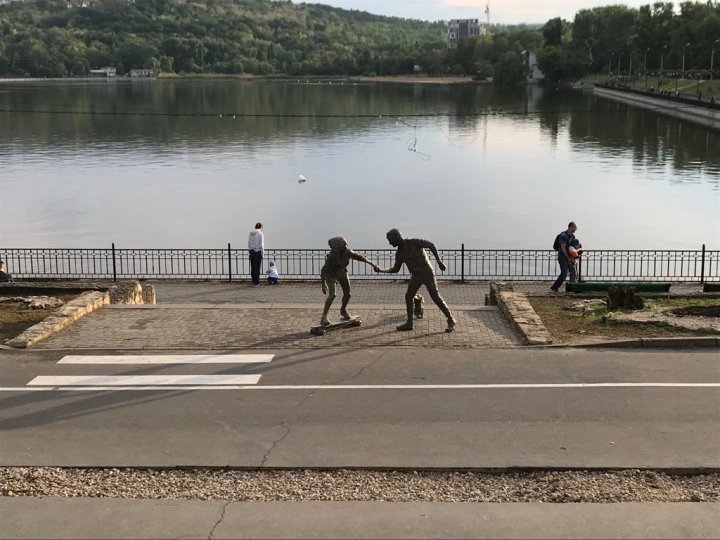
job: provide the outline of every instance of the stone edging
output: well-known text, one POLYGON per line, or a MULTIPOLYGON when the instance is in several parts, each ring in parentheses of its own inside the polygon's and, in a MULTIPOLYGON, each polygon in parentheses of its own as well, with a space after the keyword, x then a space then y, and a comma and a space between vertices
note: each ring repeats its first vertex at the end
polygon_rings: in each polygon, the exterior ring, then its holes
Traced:
POLYGON ((554 345, 554 347, 581 348, 685 348, 707 348, 720 347, 720 336, 699 336, 697 337, 641 338, 633 338, 621 340, 596 341, 592 342, 554 345))
POLYGON ((109 303, 111 298, 108 292, 88 291, 81 294, 76 298, 68 302, 63 306, 54 311, 42 321, 27 329, 18 336, 7 342, 9 346, 16 348, 27 348, 59 332, 70 325, 76 320, 109 303))
POLYGON ((513 324, 529 345, 549 345, 553 343, 550 335, 539 316, 532 307, 525 293, 514 292, 512 283, 506 282, 492 282, 490 286, 490 293, 485 302, 491 305, 497 305, 500 310, 513 324))

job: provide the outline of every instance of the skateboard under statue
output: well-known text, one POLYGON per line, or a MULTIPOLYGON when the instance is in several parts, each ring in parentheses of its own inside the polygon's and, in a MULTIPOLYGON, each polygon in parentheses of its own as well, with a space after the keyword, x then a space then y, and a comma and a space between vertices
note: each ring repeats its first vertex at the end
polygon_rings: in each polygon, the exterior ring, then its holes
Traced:
POLYGON ((321 325, 311 326, 310 333, 317 336, 321 336, 326 334, 328 332, 335 330, 352 327, 358 327, 363 323, 359 317, 352 317, 346 320, 341 320, 337 322, 333 322, 328 325, 321 325))

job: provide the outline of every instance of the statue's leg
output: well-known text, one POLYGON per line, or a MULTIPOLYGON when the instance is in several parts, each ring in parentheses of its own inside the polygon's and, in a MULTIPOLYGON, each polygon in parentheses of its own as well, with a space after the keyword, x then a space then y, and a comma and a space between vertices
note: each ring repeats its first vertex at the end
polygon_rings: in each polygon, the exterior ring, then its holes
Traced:
POLYGON ((330 323, 328 316, 329 311, 332 304, 335 298, 336 294, 336 285, 335 280, 327 280, 328 293, 320 323, 322 325, 329 325, 330 323))
POLYGON ((453 332, 456 322, 451 313, 449 308, 439 292, 435 275, 430 275, 426 277, 425 285, 431 298, 446 317, 447 319, 447 325, 446 332, 453 332))
POLYGON ((341 318, 348 320, 352 318, 347 310, 347 306, 349 302, 351 297, 350 288, 350 284, 348 275, 347 274, 340 278, 339 280, 343 293, 341 308, 340 310, 341 318))
POLYGON ((423 283, 421 279, 416 274, 412 274, 408 286, 405 297, 407 314, 407 321, 403 324, 397 327, 397 331, 403 331, 412 330, 414 326, 413 316, 414 312, 414 298, 423 283))

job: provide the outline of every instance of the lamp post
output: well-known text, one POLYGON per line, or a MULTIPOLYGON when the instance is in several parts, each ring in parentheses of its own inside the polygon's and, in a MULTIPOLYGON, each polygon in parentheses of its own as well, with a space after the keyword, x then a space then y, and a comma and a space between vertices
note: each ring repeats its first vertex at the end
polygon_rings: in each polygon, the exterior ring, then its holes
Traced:
POLYGON ((609 64, 609 69, 608 74, 609 78, 611 77, 612 73, 612 59, 615 53, 613 51, 610 55, 609 64))
POLYGON ((713 80, 714 59, 715 47, 719 42, 720 44, 720 39, 718 39, 714 41, 714 42, 711 49, 710 72, 710 80, 713 80))
POLYGON ((618 62, 617 73, 619 79, 620 74, 621 58, 622 60, 623 52, 619 53, 618 62))
POLYGON ((650 49, 646 47, 644 55, 644 66, 645 84, 646 89, 648 85, 647 63, 647 54, 650 49))
MULTIPOLYGON (((682 65, 681 74, 684 81, 685 78, 685 61, 686 47, 690 45, 690 43, 686 43, 683 47, 682 61, 682 65)), ((675 91, 677 92, 678 84, 678 80, 676 77, 675 91)))
POLYGON ((660 73, 660 74, 658 82, 658 89, 660 89, 662 84, 663 72, 664 59, 664 55, 665 49, 666 51, 668 47, 667 45, 662 47, 661 52, 660 73))

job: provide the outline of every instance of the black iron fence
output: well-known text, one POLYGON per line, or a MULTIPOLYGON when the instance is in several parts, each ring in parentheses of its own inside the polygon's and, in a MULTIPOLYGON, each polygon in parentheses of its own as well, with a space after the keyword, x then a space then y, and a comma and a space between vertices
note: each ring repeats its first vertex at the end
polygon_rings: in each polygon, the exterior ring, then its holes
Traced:
MULTIPOLYGON (((210 279, 231 281, 249 279, 250 267, 246 249, 232 249, 230 243, 224 249, 116 249, 114 243, 110 249, 0 249, 0 258, 6 262, 7 270, 17 279, 41 278, 146 279, 210 279)), ((704 244, 700 250, 601 250, 585 251, 580 261, 580 278, 587 281, 613 281, 628 280, 690 282, 720 281, 720 251, 706 250, 704 244)), ((465 249, 463 245, 459 250, 439 250, 448 270, 437 273, 440 279, 468 281, 473 280, 508 280, 543 281, 555 279, 558 273, 557 253, 551 250, 493 250, 465 249)), ((265 251, 264 264, 274 260, 282 280, 318 279, 328 249, 269 249, 265 251)), ((377 274, 367 265, 351 260, 350 272, 354 279, 395 279, 409 276, 405 268, 398 274, 377 274)), ((395 251, 391 249, 357 250, 384 268, 394 265, 395 251)))

